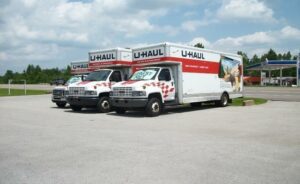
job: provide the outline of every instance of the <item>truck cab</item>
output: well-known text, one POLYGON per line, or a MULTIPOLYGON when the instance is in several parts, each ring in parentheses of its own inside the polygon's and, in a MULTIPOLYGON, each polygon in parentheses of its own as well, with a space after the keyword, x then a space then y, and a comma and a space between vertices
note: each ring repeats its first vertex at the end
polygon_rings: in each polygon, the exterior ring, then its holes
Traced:
POLYGON ((175 102, 176 90, 176 83, 174 74, 171 67, 163 66, 155 67, 146 67, 141 69, 137 71, 130 77, 128 81, 120 82, 115 84, 112 89, 110 96, 112 104, 116 109, 116 113, 124 113, 128 109, 133 109, 137 108, 145 109, 146 114, 150 116, 156 116, 160 114, 162 110, 163 104, 168 103, 175 102))
POLYGON ((88 75, 84 75, 84 74, 82 75, 75 75, 70 78, 65 84, 64 86, 58 86, 53 89, 52 94, 52 102, 56 103, 56 105, 60 108, 62 108, 66 106, 67 102, 65 94, 65 92, 67 89, 67 87, 68 85, 78 83, 84 80, 84 78, 88 75))
POLYGON ((87 107, 96 108, 98 112, 109 112, 111 109, 109 98, 109 94, 111 91, 111 86, 116 83, 125 80, 125 79, 129 72, 128 68, 109 68, 107 69, 100 69, 90 73, 85 80, 79 83, 69 85, 67 92, 66 90, 67 101, 70 105, 73 111, 80 111, 83 107, 87 107))

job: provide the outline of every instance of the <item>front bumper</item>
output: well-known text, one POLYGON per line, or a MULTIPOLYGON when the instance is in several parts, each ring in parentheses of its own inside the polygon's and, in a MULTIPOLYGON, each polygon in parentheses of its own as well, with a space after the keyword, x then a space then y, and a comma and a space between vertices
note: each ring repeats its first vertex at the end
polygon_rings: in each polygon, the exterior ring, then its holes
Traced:
POLYGON ((67 102, 66 97, 64 96, 52 96, 52 102, 56 103, 59 102, 67 102))
POLYGON ((67 102, 71 105, 77 106, 88 107, 93 107, 97 106, 98 102, 99 102, 99 98, 97 97, 92 97, 76 96, 68 96, 67 98, 67 102))
POLYGON ((113 107, 130 108, 141 108, 146 106, 148 101, 148 99, 146 98, 115 98, 111 97, 111 103, 113 107))

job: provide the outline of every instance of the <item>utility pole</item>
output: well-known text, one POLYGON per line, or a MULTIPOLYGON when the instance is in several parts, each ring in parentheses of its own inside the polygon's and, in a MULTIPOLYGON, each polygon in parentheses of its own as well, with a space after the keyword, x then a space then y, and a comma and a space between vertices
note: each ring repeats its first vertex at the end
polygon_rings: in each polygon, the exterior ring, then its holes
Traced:
POLYGON ((24 88, 25 96, 27 94, 27 90, 26 81, 25 79, 22 80, 20 80, 24 82, 24 88))
POLYGON ((11 95, 11 84, 13 80, 11 79, 9 79, 8 82, 9 87, 8 90, 8 95, 11 95))
POLYGON ((297 87, 300 87, 299 78, 300 78, 299 74, 300 76, 300 53, 298 54, 297 65, 297 73, 296 71, 297 76, 296 74, 297 80, 297 87))

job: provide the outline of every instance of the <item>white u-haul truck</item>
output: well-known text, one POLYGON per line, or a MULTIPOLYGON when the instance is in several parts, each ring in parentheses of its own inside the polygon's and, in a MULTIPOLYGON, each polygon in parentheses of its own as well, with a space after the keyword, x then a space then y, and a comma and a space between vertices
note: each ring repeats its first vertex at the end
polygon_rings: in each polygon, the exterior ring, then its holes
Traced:
POLYGON ((65 92, 67 90, 67 86, 71 84, 81 82, 86 77, 89 72, 91 72, 89 68, 88 67, 88 61, 79 61, 75 62, 71 62, 71 71, 72 77, 66 82, 64 86, 58 86, 53 89, 52 94, 52 102, 56 103, 57 106, 61 108, 65 107, 67 103, 65 92))
POLYGON ((164 106, 171 105, 176 105, 189 103, 193 106, 201 105, 201 102, 214 101, 221 106, 226 106, 231 98, 242 97, 243 85, 242 78, 242 58, 238 55, 225 53, 182 45, 168 43, 164 43, 133 49, 133 66, 135 73, 130 77, 128 81, 116 83, 112 88, 110 96, 112 104, 115 108, 117 113, 124 113, 130 109, 144 109, 147 115, 152 116, 156 116, 160 114, 164 106))
POLYGON ((130 49, 116 48, 117 49, 112 49, 95 51, 89 52, 89 68, 93 70, 85 79, 85 80, 79 83, 69 85, 67 93, 67 101, 70 105, 73 111, 80 111, 84 107, 89 107, 95 108, 100 112, 109 112, 111 108, 109 98, 109 94, 111 90, 111 86, 116 83, 125 80, 131 73, 132 56, 132 52, 130 49))

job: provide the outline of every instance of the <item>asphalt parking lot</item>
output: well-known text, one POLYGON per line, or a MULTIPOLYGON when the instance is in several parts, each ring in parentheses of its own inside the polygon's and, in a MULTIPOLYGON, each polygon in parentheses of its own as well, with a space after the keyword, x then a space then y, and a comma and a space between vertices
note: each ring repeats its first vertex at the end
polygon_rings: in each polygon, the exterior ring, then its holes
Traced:
POLYGON ((286 87, 251 87, 247 86, 244 91, 244 95, 250 97, 264 98, 269 100, 278 101, 295 101, 300 102, 300 88, 286 87))
POLYGON ((50 95, 40 95, 42 96, 0 97, 0 183, 25 184, 38 184, 45 183, 49 184, 102 183, 189 183, 246 183, 268 183, 272 184, 293 183, 300 184, 300 122, 300 102, 287 102, 271 101, 264 105, 245 107, 229 107, 223 108, 203 107, 198 109, 184 108, 176 108, 158 117, 152 118, 144 117, 142 113, 131 113, 120 116, 114 113, 100 114, 88 109, 78 113, 72 112, 69 108, 59 109, 50 100, 50 95))

